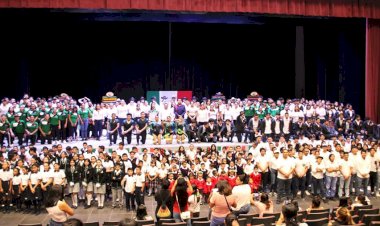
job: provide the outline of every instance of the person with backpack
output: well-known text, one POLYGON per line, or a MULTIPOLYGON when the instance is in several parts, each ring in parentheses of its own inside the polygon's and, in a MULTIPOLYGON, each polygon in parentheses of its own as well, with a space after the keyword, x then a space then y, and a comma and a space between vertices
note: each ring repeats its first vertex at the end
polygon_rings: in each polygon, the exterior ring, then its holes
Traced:
POLYGON ((155 195, 155 200, 157 203, 155 213, 157 221, 158 222, 160 218, 172 218, 173 207, 173 203, 169 188, 170 184, 169 180, 164 179, 161 183, 161 188, 155 195))

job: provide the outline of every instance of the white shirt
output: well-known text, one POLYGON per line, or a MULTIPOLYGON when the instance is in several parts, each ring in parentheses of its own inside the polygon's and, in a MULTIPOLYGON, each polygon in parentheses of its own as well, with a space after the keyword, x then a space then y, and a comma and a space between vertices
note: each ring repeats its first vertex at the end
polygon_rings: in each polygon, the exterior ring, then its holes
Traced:
POLYGON ((269 134, 272 133, 271 126, 272 120, 270 119, 264 119, 265 121, 265 127, 264 132, 265 134, 269 134))
POLYGON ((124 180, 126 181, 125 187, 124 188, 125 192, 130 193, 131 193, 134 188, 135 188, 136 178, 133 176, 125 175, 123 179, 124 180))
POLYGON ((0 180, 3 181, 8 181, 12 179, 13 177, 13 170, 9 169, 8 171, 3 171, 3 169, 1 169, 0 172, 0 180))
POLYGON ((157 167, 153 167, 149 166, 147 170, 148 175, 152 177, 156 175, 158 171, 158 168, 157 167))
POLYGON ((20 185, 22 181, 22 175, 17 175, 19 176, 13 176, 12 180, 12 184, 15 185, 20 185))
POLYGON ((121 106, 123 105, 120 105, 116 107, 116 111, 117 111, 116 113, 118 118, 126 118, 126 117, 129 112, 128 106, 127 105, 121 106))
POLYGON ((333 177, 337 177, 338 175, 338 171, 330 172, 328 172, 328 169, 331 168, 335 169, 339 169, 339 162, 336 160, 333 161, 335 162, 330 162, 332 161, 328 160, 325 162, 326 172, 326 176, 333 177))
POLYGON ((22 175, 21 176, 21 182, 22 186, 24 186, 28 185, 29 179, 29 177, 30 173, 22 175))
POLYGON ((254 171, 254 164, 247 164, 246 166, 245 164, 244 171, 247 175, 251 175, 254 171))
POLYGON ((326 168, 323 162, 322 161, 319 165, 317 162, 313 162, 315 163, 312 163, 311 168, 312 169, 311 174, 314 178, 319 179, 323 179, 325 171, 326 171, 326 168), (322 170, 322 172, 317 172, 317 170, 322 170))
POLYGON ((262 172, 260 168, 266 169, 264 171, 264 172, 268 172, 269 168, 269 163, 268 158, 265 154, 264 156, 260 155, 256 158, 255 164, 260 165, 259 170, 259 172, 262 172))
POLYGON ((142 187, 145 182, 145 176, 142 172, 140 175, 135 174, 134 177, 135 175, 136 187, 142 187))
POLYGON ((93 110, 92 118, 93 116, 93 120, 103 120, 104 118, 104 111, 102 110, 95 110, 94 112, 93 110))
POLYGON ((360 178, 369 178, 369 174, 371 165, 370 160, 368 157, 368 156, 364 159, 360 156, 358 159, 356 167, 357 171, 357 176, 360 178))
POLYGON ((66 176, 65 177, 65 173, 63 171, 59 170, 58 172, 55 171, 52 173, 53 177, 53 184, 56 185, 56 184, 61 185, 61 184, 66 176))
POLYGON ((249 185, 247 184, 242 184, 244 185, 239 185, 234 187, 232 190, 232 195, 236 197, 236 201, 237 205, 236 208, 233 209, 238 210, 245 205, 250 204, 251 193, 251 189, 249 185))
POLYGON ((303 174, 304 174, 305 170, 305 167, 310 167, 310 164, 308 160, 303 156, 303 158, 302 159, 298 158, 295 161, 295 170, 298 175, 303 174))
POLYGON ((53 171, 50 170, 46 172, 44 171, 40 172, 41 174, 41 178, 43 183, 47 183, 50 178, 53 178, 53 171))
POLYGON ((30 176, 30 181, 32 185, 34 185, 38 183, 38 181, 42 179, 41 175, 38 171, 37 173, 31 173, 30 176))
POLYGON ((353 163, 348 159, 347 161, 343 159, 341 159, 339 163, 339 164, 341 167, 341 173, 342 175, 348 177, 346 176, 351 176, 351 170, 353 167, 353 163))
POLYGON ((269 164, 271 169, 277 170, 279 166, 281 160, 278 156, 278 158, 273 157, 270 159, 270 163, 269 164))
POLYGON ((278 178, 284 180, 292 179, 293 175, 294 174, 289 174, 291 175, 287 178, 279 171, 280 169, 286 173, 288 173, 292 171, 295 167, 295 165, 294 160, 289 157, 287 159, 283 159, 283 158, 279 161, 278 166, 278 178))
POLYGON ((198 111, 197 122, 208 122, 209 118, 209 111, 206 109, 199 109, 198 111))

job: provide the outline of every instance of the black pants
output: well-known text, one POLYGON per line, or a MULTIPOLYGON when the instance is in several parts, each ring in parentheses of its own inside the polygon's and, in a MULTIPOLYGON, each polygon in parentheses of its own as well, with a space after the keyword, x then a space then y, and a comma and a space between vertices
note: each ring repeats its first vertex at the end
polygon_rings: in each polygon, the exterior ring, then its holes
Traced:
POLYGON ((76 138, 78 136, 77 131, 77 124, 73 126, 72 126, 70 122, 68 123, 69 131, 69 136, 73 138, 76 138))
POLYGON ((318 179, 314 177, 312 177, 313 189, 313 194, 314 196, 319 195, 322 197, 325 197, 325 187, 323 181, 323 179, 318 179))
POLYGON ((270 176, 269 171, 267 172, 261 172, 261 177, 262 181, 261 181, 263 189, 263 192, 268 192, 270 187, 270 176))
POLYGON ((127 143, 130 144, 131 144, 132 136, 132 132, 130 132, 128 133, 123 135, 122 137, 122 141, 124 144, 124 138, 128 139, 127 140, 127 143))
MULTIPOLYGON (((51 125, 51 137, 53 141, 55 141, 59 139, 59 132, 60 132, 58 128, 58 125, 51 125)), ((42 140, 42 137, 41 138, 42 140)))
POLYGON ((45 136, 41 135, 41 144, 45 144, 46 139, 48 142, 48 144, 52 144, 52 139, 51 135, 47 135, 45 136))
POLYGON ((239 143, 240 142, 242 141, 242 134, 245 132, 243 131, 236 131, 236 135, 239 143))
POLYGON ((370 184, 371 192, 375 192, 375 188, 377 184, 377 172, 372 172, 371 170, 370 175, 369 182, 370 184))
POLYGON ((137 143, 138 145, 140 140, 140 135, 141 137, 141 143, 144 144, 145 144, 146 138, 146 134, 147 136, 146 131, 145 129, 144 131, 139 134, 136 135, 137 143))
POLYGON ((140 204, 145 204, 144 201, 144 193, 142 191, 142 187, 136 187, 135 192, 135 197, 137 206, 142 205, 140 204))
POLYGON ((62 141, 66 141, 67 137, 66 131, 67 133, 65 126, 65 121, 59 121, 60 125, 61 130, 60 128, 59 133, 59 137, 61 140, 62 141))
POLYGON ((125 192, 126 206, 126 208, 127 210, 136 209, 135 202, 135 195, 132 193, 125 192))
POLYGON ((283 179, 277 178, 277 185, 278 190, 277 195, 277 200, 280 201, 284 197, 288 199, 289 201, 291 198, 291 183, 292 179, 283 179))
POLYGON ((18 139, 18 144, 20 147, 23 143, 24 137, 24 133, 15 133, 15 135, 18 139))
POLYGON ((306 183, 306 176, 300 178, 296 176, 295 175, 292 179, 292 188, 293 198, 296 198, 299 190, 301 191, 301 196, 303 199, 305 195, 306 183))
POLYGON ((29 139, 31 143, 33 145, 35 145, 37 137, 37 135, 35 134, 33 135, 27 135, 25 142, 26 142, 26 145, 28 145, 28 144, 29 139))
POLYGON ((109 133, 109 137, 110 143, 111 145, 111 143, 116 144, 117 139, 118 135, 118 131, 113 132, 115 133, 109 133))
POLYGON ((196 133, 194 132, 187 132, 188 139, 189 143, 194 140, 194 142, 198 141, 198 138, 196 133))
POLYGON ((94 121, 95 125, 95 136, 97 139, 101 139, 100 138, 102 134, 102 126, 103 120, 96 120, 94 121))

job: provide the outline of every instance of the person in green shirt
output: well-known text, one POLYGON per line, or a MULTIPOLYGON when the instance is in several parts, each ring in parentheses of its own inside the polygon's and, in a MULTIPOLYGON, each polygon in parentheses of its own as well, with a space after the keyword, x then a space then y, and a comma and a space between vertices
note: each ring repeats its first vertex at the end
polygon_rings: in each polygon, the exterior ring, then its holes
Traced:
POLYGON ((69 112, 68 120, 69 134, 70 139, 77 139, 77 132, 78 122, 80 119, 80 117, 78 113, 78 108, 73 106, 72 111, 69 112))
MULTIPOLYGON (((20 112, 15 115, 15 119, 11 124, 11 126, 15 137, 16 136, 18 139, 18 144, 20 147, 23 143, 23 142, 25 131, 26 126, 24 121, 20 120, 21 114, 20 112)), ((13 144, 13 139, 12 142, 13 144)))
POLYGON ((251 101, 248 101, 244 108, 244 113, 247 119, 247 123, 254 115, 255 111, 254 106, 251 101))
POLYGON ((82 139, 83 140, 87 140, 88 136, 88 133, 89 119, 91 116, 90 110, 88 108, 87 109, 83 103, 81 106, 81 108, 78 112, 78 113, 80 117, 80 131, 82 139))
POLYGON ((277 105, 273 102, 272 104, 271 102, 271 106, 268 110, 268 113, 272 116, 270 117, 275 117, 279 112, 280 114, 280 108, 276 106, 277 105))
POLYGON ((50 116, 49 114, 45 114, 44 118, 43 118, 40 120, 39 129, 41 136, 41 143, 42 145, 45 144, 46 139, 48 142, 48 144, 50 144, 52 143, 52 139, 51 136, 52 130, 50 120, 50 116))
POLYGON ((6 114, 6 117, 8 122, 13 122, 14 120, 14 116, 15 114, 13 106, 12 108, 11 106, 6 114))
POLYGON ((34 116, 36 122, 36 120, 38 120, 39 115, 39 111, 37 110, 35 105, 33 104, 32 104, 30 109, 26 112, 27 116, 27 119, 30 120, 30 117, 33 116, 34 116))
POLYGON ((6 115, 1 115, 0 124, 0 145, 3 146, 4 142, 4 138, 6 138, 7 139, 8 147, 10 147, 11 139, 10 140, 12 131, 10 129, 10 124, 7 119, 6 115))
POLYGON ((21 105, 19 110, 20 111, 16 113, 20 114, 20 120, 25 122, 27 117, 27 110, 26 110, 24 105, 21 105))
POLYGON ((58 112, 57 113, 59 120, 59 136, 61 140, 62 143, 66 142, 67 136, 67 130, 68 116, 68 112, 66 110, 63 105, 61 105, 58 112))
POLYGON ((26 122, 26 128, 25 132, 26 136, 26 145, 28 145, 28 141, 30 140, 32 145, 35 145, 37 136, 38 128, 38 123, 36 121, 35 117, 32 115, 31 115, 28 122, 26 122))
POLYGON ((51 133, 51 138, 56 144, 59 137, 59 132, 60 126, 59 121, 59 117, 57 113, 57 109, 54 109, 50 115, 50 119, 51 133))

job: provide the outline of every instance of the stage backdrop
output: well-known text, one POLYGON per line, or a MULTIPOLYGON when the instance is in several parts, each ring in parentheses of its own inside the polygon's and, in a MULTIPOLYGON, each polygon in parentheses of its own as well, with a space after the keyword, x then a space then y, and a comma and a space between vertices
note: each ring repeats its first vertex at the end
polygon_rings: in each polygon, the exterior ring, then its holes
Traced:
POLYGON ((155 97, 158 104, 171 101, 171 99, 182 99, 186 97, 189 100, 191 100, 192 96, 192 91, 147 91, 147 99, 150 103, 153 97, 155 97))

